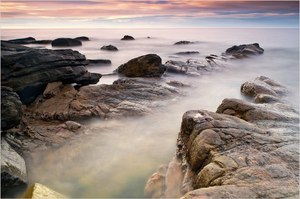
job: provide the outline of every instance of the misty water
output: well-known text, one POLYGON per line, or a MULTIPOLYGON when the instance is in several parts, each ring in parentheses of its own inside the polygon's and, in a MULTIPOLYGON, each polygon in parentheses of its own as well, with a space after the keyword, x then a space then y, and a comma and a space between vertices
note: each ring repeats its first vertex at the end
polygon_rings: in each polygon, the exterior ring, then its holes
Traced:
MULTIPOLYGON (((242 60, 230 61, 220 70, 198 77, 192 77, 176 75, 170 75, 162 77, 168 80, 176 80, 190 84, 191 88, 184 89, 185 96, 178 96, 167 101, 150 115, 119 120, 104 121, 95 119, 86 123, 87 133, 83 135, 78 135, 59 148, 44 152, 36 152, 28 165, 30 169, 30 181, 39 182, 57 191, 70 197, 116 198, 121 197, 143 197, 143 189, 148 177, 162 164, 168 164, 175 152, 177 135, 180 129, 182 116, 187 110, 200 109, 215 111, 224 98, 235 98, 244 99, 240 92, 240 85, 246 81, 262 75, 269 77, 285 85, 290 91, 287 100, 295 109, 299 109, 299 29, 223 29, 219 28, 211 29, 203 29, 123 29, 53 30, 2 30, 2 40, 32 36, 39 40, 44 39, 54 39, 60 37, 69 37, 88 36, 91 41, 83 42, 83 46, 71 48, 86 55, 87 59, 111 59, 113 65, 88 67, 89 71, 109 74, 121 64, 133 58, 144 54, 153 53, 158 54, 164 62, 171 60, 201 59, 210 54, 219 55, 231 46, 240 44, 259 43, 265 51, 263 55, 242 60), (116 52, 100 51, 101 46, 110 44, 117 46, 120 51, 116 52), (185 56, 174 56, 175 53, 183 51, 199 51, 200 54, 185 56), (195 44, 175 46, 174 43, 181 40, 195 41, 195 44), (131 35, 137 40, 131 41, 123 41, 119 40, 126 34, 131 35)), ((101 78, 99 84, 110 84, 117 79, 118 75, 107 75, 101 78)), ((28 45, 34 47, 56 49, 48 45, 28 45)))

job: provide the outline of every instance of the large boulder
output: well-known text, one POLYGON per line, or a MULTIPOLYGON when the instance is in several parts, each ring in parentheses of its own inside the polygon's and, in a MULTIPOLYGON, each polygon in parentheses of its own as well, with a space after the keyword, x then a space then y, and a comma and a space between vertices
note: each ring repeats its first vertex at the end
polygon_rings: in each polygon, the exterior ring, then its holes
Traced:
POLYGON ((117 72, 124 75, 128 77, 159 77, 164 73, 166 69, 164 65, 162 65, 162 61, 160 57, 158 55, 154 54, 148 54, 132 59, 126 63, 118 67, 117 72))
POLYGON ((129 35, 125 35, 121 40, 135 40, 134 37, 133 37, 129 35))
POLYGON ((69 38, 56 38, 58 39, 54 39, 51 43, 52 46, 58 47, 62 47, 77 46, 81 46, 82 44, 80 40, 69 38))
MULTIPOLYGON (((184 198, 254 198, 262 197, 267 198, 299 198, 298 182, 299 172, 299 113, 290 106, 281 102, 272 103, 266 102, 263 105, 236 99, 225 99, 218 108, 216 113, 203 110, 197 110, 187 111, 183 116, 180 133, 178 134, 176 157, 180 164, 180 169, 184 176, 182 179, 178 178, 176 183, 181 185, 177 189, 184 198)), ((280 84, 266 77, 258 77, 255 81, 261 83, 260 86, 267 82, 265 90, 260 87, 252 87, 254 95, 251 97, 254 101, 255 96, 266 93, 275 93, 279 90, 284 89, 280 84)), ((163 197, 166 197, 168 186, 166 179, 165 183, 159 183, 165 185, 163 197)), ((282 94, 277 93, 276 98, 285 98, 282 94)), ((161 191, 159 185, 157 190, 161 191)), ((155 193, 154 189, 151 193, 155 193)), ((244 84, 244 87, 249 87, 244 84)))
POLYGON ((16 197, 15 193, 11 193, 13 192, 17 192, 18 188, 22 188, 26 185, 27 181, 27 178, 26 167, 24 159, 13 149, 11 147, 6 141, 5 139, 1 138, 1 197, 12 197, 12 196, 16 197))
POLYGON ((263 54, 264 50, 264 49, 260 47, 258 43, 253 43, 255 44, 245 44, 237 46, 235 45, 231 47, 226 50, 225 54, 235 56, 233 57, 239 58, 246 57, 250 55, 258 55, 263 54))
POLYGON ((1 130, 6 130, 12 128, 16 126, 20 123, 22 116, 23 112, 22 108, 22 104, 19 97, 16 93, 12 91, 12 89, 7 87, 1 86, 1 130))
POLYGON ((1 45, 5 50, 2 49, 1 62, 1 82, 3 86, 11 87, 20 97, 22 102, 26 104, 33 102, 38 95, 42 94, 48 83, 60 81, 64 84, 75 83, 83 85, 97 83, 101 75, 88 72, 85 66, 89 63, 84 56, 77 51, 74 51, 70 49, 62 50, 36 49, 30 48, 23 48, 2 41, 1 45))

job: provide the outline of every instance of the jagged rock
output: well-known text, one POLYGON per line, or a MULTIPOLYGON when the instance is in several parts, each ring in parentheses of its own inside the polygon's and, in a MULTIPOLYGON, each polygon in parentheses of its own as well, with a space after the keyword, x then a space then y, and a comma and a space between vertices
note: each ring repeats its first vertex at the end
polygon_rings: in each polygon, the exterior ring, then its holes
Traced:
POLYGON ((42 199, 40 198, 47 199, 56 199, 67 198, 67 197, 45 186, 39 183, 35 183, 27 189, 23 197, 25 198, 38 199, 42 199))
POLYGON ((197 51, 186 51, 182 52, 174 53, 177 55, 188 55, 195 54, 199 54, 199 52, 197 51))
POLYGON ((27 109, 27 113, 38 119, 49 120, 63 120, 61 121, 84 119, 93 117, 108 118, 116 118, 122 116, 142 115, 151 112, 150 108, 156 106, 158 100, 169 98, 179 93, 177 88, 166 85, 162 85, 150 79, 142 79, 136 78, 134 79, 123 79, 117 80, 111 85, 84 86, 76 90, 71 86, 66 86, 55 96, 33 105, 27 109))
POLYGON ((61 90, 63 86, 62 82, 51 82, 53 83, 48 83, 46 88, 43 93, 44 98, 50 98, 58 94, 60 90, 61 90))
POLYGON ((80 40, 69 38, 56 38, 58 39, 54 39, 51 43, 52 46, 62 47, 77 46, 81 46, 82 44, 80 40))
POLYGON ((1 62, 1 82, 3 86, 11 87, 20 97, 22 102, 26 104, 33 102, 37 96, 43 93, 48 83, 60 81, 65 84, 74 83, 82 84, 97 83, 101 75, 97 74, 92 74, 88 72, 85 66, 88 62, 85 57, 85 56, 76 51, 70 49, 62 50, 52 50, 44 49, 22 48, 20 50, 18 46, 15 51, 14 49, 15 45, 10 45, 2 41, 1 46, 4 46, 6 50, 2 49, 1 62))
POLYGON ((1 86, 1 130, 6 130, 16 126, 19 124, 22 117, 23 112, 22 108, 22 104, 19 97, 16 93, 12 91, 12 89, 7 87, 1 86))
POLYGON ((88 60, 88 65, 107 65, 111 64, 111 60, 107 59, 88 59, 87 62, 88 60))
POLYGON ((80 36, 82 37, 78 37, 74 38, 75 40, 84 41, 90 41, 90 39, 89 38, 85 36, 80 36))
POLYGON ((133 37, 129 35, 125 35, 121 40, 135 40, 134 37, 133 37))
MULTIPOLYGON (((182 186, 178 188, 184 196, 182 198, 197 198, 202 197, 223 198, 297 198, 299 195, 298 185, 299 169, 299 139, 298 135, 299 129, 299 116, 298 112, 288 105, 281 103, 274 103, 256 104, 235 99, 225 99, 218 108, 217 113, 201 110, 195 110, 186 112, 183 117, 180 132, 178 136, 176 158, 178 158, 184 178, 178 183, 182 186)), ((264 89, 254 86, 252 93, 259 94, 272 91, 281 90, 283 87, 269 78, 263 77, 259 77, 255 81, 269 82, 264 89)), ((165 190, 169 189, 167 184, 166 184, 165 190)), ((276 97, 283 97, 276 94, 276 97)))
POLYGON ((106 45, 108 46, 103 46, 102 45, 101 50, 114 51, 118 51, 118 48, 112 45, 106 45))
POLYGON ((164 73, 166 68, 163 64, 162 66, 162 61, 161 59, 158 55, 154 54, 148 54, 132 59, 126 63, 118 67, 117 72, 124 75, 128 77, 159 77, 164 73))
POLYGON ((27 175, 25 162, 23 158, 13 149, 11 147, 6 141, 6 140, 1 137, 1 197, 10 197, 12 193, 10 193, 12 189, 25 186, 27 182, 27 175))
POLYGON ((231 47, 226 50, 225 54, 230 55, 231 55, 237 58, 241 58, 246 57, 250 55, 258 55, 263 53, 264 51, 264 49, 260 47, 258 43, 253 43, 255 44, 245 44, 237 46, 236 45, 231 47))
POLYGON ((194 44, 194 42, 188 41, 182 40, 184 41, 179 41, 173 44, 176 45, 181 45, 194 44))

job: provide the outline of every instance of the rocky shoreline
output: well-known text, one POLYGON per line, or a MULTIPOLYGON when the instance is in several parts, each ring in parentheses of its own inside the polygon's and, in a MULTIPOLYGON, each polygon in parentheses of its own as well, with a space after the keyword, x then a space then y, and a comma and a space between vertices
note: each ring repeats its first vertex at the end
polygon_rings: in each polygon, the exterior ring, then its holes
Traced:
MULTIPOLYGON (((154 110, 176 97, 183 95, 186 84, 178 81, 170 81, 165 75, 173 73, 184 75, 200 76, 214 71, 226 66, 226 62, 261 54, 265 51, 257 44, 234 46, 228 49, 221 55, 209 55, 203 60, 187 60, 186 62, 168 61, 164 64, 159 56, 155 54, 149 54, 134 58, 123 64, 114 72, 121 77, 110 85, 100 84, 91 86, 90 84, 97 84, 102 75, 97 73, 90 73, 85 66, 95 63, 110 64, 110 60, 88 60, 82 53, 69 49, 56 50, 29 48, 19 44, 49 43, 66 46, 81 45, 81 41, 90 41, 86 36, 74 39, 66 38, 50 41, 38 41, 31 37, 27 38, 1 42, 1 63, 2 67, 1 76, 1 135, 2 157, 7 157, 1 163, 1 196, 6 196, 12 188, 28 184, 25 163, 23 158, 30 159, 30 153, 39 150, 44 150, 64 144, 67 140, 85 132, 89 128, 81 122, 93 118, 105 120, 129 117, 137 117, 149 114, 154 110)), ((150 178, 145 189, 145 197, 179 197, 186 193, 186 198, 201 196, 206 193, 202 188, 214 185, 230 186, 229 192, 237 197, 246 192, 260 196, 250 187, 245 185, 246 180, 240 182, 230 178, 244 163, 245 171, 238 173, 238 177, 248 171, 258 175, 261 170, 252 170, 252 165, 236 160, 237 153, 234 149, 242 145, 242 149, 250 155, 256 154, 260 147, 260 138, 271 148, 264 151, 262 155, 270 158, 271 163, 264 163, 276 172, 283 170, 286 174, 284 178, 290 177, 291 188, 286 195, 293 196, 297 194, 293 187, 298 175, 296 171, 297 166, 296 155, 293 146, 299 142, 294 135, 297 129, 298 115, 293 109, 284 103, 281 96, 287 91, 281 85, 266 77, 261 77, 252 82, 246 82, 242 87, 242 92, 253 98, 256 104, 233 99, 225 99, 216 113, 204 111, 190 111, 184 114, 181 131, 178 138, 177 155, 168 166, 162 166, 159 171, 150 178), (293 159, 292 168, 283 167, 281 163, 288 164, 285 160, 279 161, 268 152, 281 147, 292 147, 288 151, 293 159), (277 129, 281 132, 285 127, 291 134, 276 134, 277 129), (248 138, 242 141, 237 131, 241 131, 248 138), (240 184, 244 185, 242 191, 236 189, 240 184), (277 121, 278 126, 274 127, 273 121, 277 121), (278 138, 270 139, 275 134, 278 138), (272 158, 277 163, 273 166, 272 158), (203 125, 203 129, 195 131, 203 125), (272 130, 265 130, 266 126, 272 130), (222 133, 223 138, 217 133, 222 133)), ((257 182, 263 184, 267 188, 273 188, 273 184, 264 184, 266 180, 263 175, 257 182)), ((192 44, 195 42, 181 41, 174 45, 192 44)), ((283 157, 287 155, 284 151, 278 151, 276 155, 283 157)), ((121 40, 135 40, 130 36, 126 35, 121 40)), ((273 196, 271 190, 263 196, 273 196)), ((113 50, 109 45, 105 50, 113 50)), ((250 157, 257 161, 259 157, 250 157)), ((280 192, 274 192, 276 197, 280 192)), ((214 195, 218 197, 224 195, 214 195)))

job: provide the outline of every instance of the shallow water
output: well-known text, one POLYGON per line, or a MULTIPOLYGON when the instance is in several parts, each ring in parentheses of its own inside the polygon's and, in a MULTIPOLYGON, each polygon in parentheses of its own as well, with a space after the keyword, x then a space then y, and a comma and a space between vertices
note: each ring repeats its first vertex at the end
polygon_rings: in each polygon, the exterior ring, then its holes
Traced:
MULTIPOLYGON (((112 66, 97 66, 89 67, 90 71, 109 74, 121 64, 132 58, 149 53, 155 53, 161 56, 164 62, 171 59, 182 60, 184 61, 189 58, 202 58, 210 54, 220 54, 233 45, 247 43, 259 43, 265 50, 264 55, 246 59, 229 62, 227 68, 199 77, 184 77, 176 75, 170 75, 163 78, 177 80, 192 84, 191 88, 185 90, 186 96, 172 99, 162 107, 158 108, 153 115, 137 118, 126 118, 116 121, 104 121, 94 120, 87 124, 90 129, 87 135, 82 135, 71 140, 65 145, 50 152, 33 154, 32 171, 31 181, 40 182, 70 197, 109 197, 143 197, 143 189, 148 176, 152 174, 159 165, 170 161, 175 151, 176 138, 180 128, 181 119, 184 112, 191 109, 203 109, 214 111, 224 98, 242 98, 239 89, 242 83, 261 75, 267 76, 285 85, 291 91, 287 99, 297 110, 299 106, 299 29, 140 29, 136 30, 114 29, 96 29, 94 30, 2 30, 2 39, 9 39, 32 36, 38 39, 53 39, 59 37, 75 37, 84 35, 90 37, 91 41, 83 43, 83 46, 74 48, 84 54, 91 59, 103 58, 112 60, 112 66), (100 50, 101 46, 110 44, 119 47, 119 52, 108 52, 100 50), (183 51, 200 51, 198 55, 172 57, 174 53, 183 51), (173 43, 181 40, 198 41, 195 45, 174 46, 173 43), (136 41, 119 41, 126 33, 135 37, 136 41)), ((104 76, 98 84, 111 83, 119 77, 116 76, 104 76)), ((49 44, 41 47, 52 48, 49 44)))

